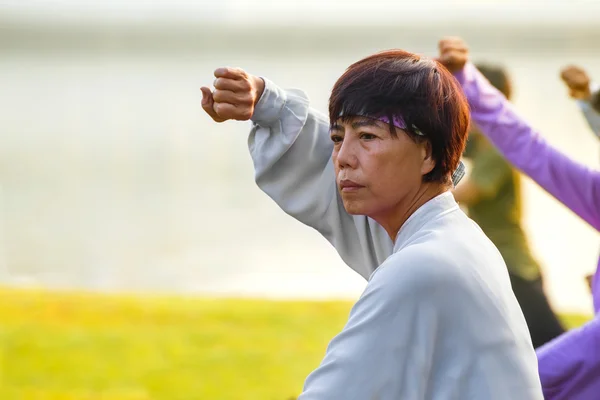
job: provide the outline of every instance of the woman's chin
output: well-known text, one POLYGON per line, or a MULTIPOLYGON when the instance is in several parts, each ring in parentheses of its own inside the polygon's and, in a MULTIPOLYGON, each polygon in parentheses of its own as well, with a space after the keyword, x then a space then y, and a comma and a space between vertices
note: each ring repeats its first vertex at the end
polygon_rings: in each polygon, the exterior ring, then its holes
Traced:
POLYGON ((344 200, 343 202, 346 212, 351 215, 366 215, 367 213, 367 208, 363 202, 359 201, 348 200, 344 200))

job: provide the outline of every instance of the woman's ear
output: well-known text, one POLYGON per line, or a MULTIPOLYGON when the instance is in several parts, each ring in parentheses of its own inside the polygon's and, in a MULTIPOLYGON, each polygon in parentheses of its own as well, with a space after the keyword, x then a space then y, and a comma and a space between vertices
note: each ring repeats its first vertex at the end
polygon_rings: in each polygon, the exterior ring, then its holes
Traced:
POLYGON ((425 175, 431 172, 435 167, 436 163, 433 157, 431 144, 427 139, 422 145, 422 151, 423 159, 421 171, 422 175, 425 175))

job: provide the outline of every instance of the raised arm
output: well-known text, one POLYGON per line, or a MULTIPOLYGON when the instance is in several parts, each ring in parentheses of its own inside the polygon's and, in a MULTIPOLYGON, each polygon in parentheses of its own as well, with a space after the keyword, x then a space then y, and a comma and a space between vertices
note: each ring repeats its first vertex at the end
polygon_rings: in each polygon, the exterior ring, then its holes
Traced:
POLYGON ((579 66, 573 65, 565 66, 561 71, 561 78, 569 90, 570 96, 576 100, 593 133, 600 138, 600 85, 593 83, 585 70, 579 66))
POLYGON ((251 119, 253 123, 248 142, 255 169, 255 178, 258 186, 282 208, 286 213, 320 232, 336 249, 346 264, 366 278, 392 253, 393 243, 383 228, 374 221, 363 216, 351 216, 345 211, 336 186, 333 165, 330 159, 333 146, 329 136, 329 124, 325 116, 310 108, 307 96, 299 90, 283 90, 268 80, 252 76, 238 69, 218 69, 216 73, 215 92, 211 94, 208 88, 203 88, 203 107, 214 120, 219 122, 229 119, 245 120, 251 119), (241 93, 239 102, 234 94, 221 92, 233 92, 237 87, 241 93), (253 94, 247 95, 249 89, 253 94))
POLYGON ((248 142, 255 169, 255 178, 258 186, 278 204, 288 214, 318 231, 331 242, 346 263, 366 278, 379 265, 392 253, 393 243, 383 228, 374 221, 362 216, 350 216, 345 210, 335 183, 335 175, 331 156, 333 145, 329 133, 329 124, 326 116, 309 107, 309 100, 303 92, 298 90, 283 90, 265 78, 265 89, 252 118, 253 123, 248 142))
POLYGON ((480 129, 510 162, 596 229, 600 231, 600 172, 592 169, 571 159, 552 146, 517 113, 513 107, 479 72, 471 63, 465 63, 467 56, 466 46, 458 38, 440 42, 441 60, 454 72, 466 95, 470 105, 472 119, 480 129))

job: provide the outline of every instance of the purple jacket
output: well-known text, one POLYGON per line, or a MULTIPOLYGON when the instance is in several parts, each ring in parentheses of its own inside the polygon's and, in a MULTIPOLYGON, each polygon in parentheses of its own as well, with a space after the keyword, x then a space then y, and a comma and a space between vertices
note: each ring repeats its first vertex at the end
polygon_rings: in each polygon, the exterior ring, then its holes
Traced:
MULTIPOLYGON (((571 159, 552 146, 516 112, 510 102, 486 80, 472 64, 468 63, 463 70, 455 75, 466 95, 471 109, 471 117, 481 131, 513 165, 531 178, 547 191, 600 232, 600 173, 571 159)), ((594 310, 597 315, 595 319, 582 327, 568 332, 537 350, 539 371, 546 400, 600 400, 600 313, 600 263, 592 282, 593 290, 594 310)))

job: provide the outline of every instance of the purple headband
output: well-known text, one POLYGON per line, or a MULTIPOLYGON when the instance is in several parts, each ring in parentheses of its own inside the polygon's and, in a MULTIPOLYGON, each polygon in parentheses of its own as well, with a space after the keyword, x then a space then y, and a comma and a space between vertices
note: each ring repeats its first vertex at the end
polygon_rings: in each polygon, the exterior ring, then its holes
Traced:
MULTIPOLYGON (((406 129, 407 125, 406 124, 401 116, 397 115, 393 116, 393 121, 392 121, 394 126, 400 129, 406 129)), ((387 124, 390 122, 388 117, 383 116, 377 119, 387 124)))
MULTIPOLYGON (((394 115, 393 118, 392 122, 395 127, 405 130, 407 127, 407 125, 402 117, 398 115, 394 115)), ((415 133, 420 136, 425 136, 416 126, 412 125, 412 128, 415 133)), ((389 124, 389 118, 385 117, 381 117, 377 119, 387 124, 389 124)))

